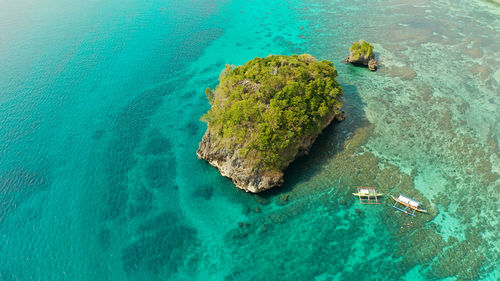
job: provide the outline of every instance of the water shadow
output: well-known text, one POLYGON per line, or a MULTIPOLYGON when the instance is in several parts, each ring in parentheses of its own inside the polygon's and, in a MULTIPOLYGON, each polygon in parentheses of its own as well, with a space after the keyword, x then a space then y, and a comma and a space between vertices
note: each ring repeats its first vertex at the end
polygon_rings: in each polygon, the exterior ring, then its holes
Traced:
POLYGON ((310 150, 309 155, 304 156, 297 159, 291 163, 284 173, 284 185, 279 188, 274 188, 258 194, 265 198, 273 197, 290 191, 298 184, 302 182, 307 181, 321 171, 321 169, 329 160, 333 156, 344 150, 344 143, 353 135, 355 130, 369 124, 363 109, 365 104, 362 100, 356 87, 352 85, 342 85, 345 94, 343 99, 344 105, 342 109, 346 114, 346 119, 341 122, 334 121, 320 134, 310 150))

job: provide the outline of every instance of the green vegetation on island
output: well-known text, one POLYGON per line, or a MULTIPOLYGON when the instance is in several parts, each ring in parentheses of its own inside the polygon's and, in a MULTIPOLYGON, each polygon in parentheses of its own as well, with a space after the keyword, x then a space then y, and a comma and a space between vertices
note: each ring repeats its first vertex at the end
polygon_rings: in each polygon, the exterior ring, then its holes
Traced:
POLYGON ((354 42, 350 48, 351 55, 350 56, 352 61, 356 61, 361 59, 362 57, 371 58, 369 59, 374 58, 373 48, 375 48, 370 43, 363 40, 359 40, 358 42, 354 42))
POLYGON ((227 65, 219 77, 220 82, 215 90, 207 88, 206 93, 212 107, 201 119, 208 123, 208 129, 217 140, 218 146, 234 151, 251 163, 255 170, 266 170, 283 169, 292 161, 303 147, 306 139, 313 140, 325 126, 329 124, 342 106, 339 100, 343 92, 341 87, 336 81, 337 72, 330 61, 318 61, 309 54, 289 56, 273 55, 263 58, 256 58, 241 66, 236 67, 227 65))
POLYGON ((350 48, 350 53, 348 57, 345 61, 345 63, 349 63, 368 66, 369 69, 373 71, 377 69, 379 63, 375 59, 373 49, 373 45, 363 40, 359 40, 358 42, 354 42, 350 48))

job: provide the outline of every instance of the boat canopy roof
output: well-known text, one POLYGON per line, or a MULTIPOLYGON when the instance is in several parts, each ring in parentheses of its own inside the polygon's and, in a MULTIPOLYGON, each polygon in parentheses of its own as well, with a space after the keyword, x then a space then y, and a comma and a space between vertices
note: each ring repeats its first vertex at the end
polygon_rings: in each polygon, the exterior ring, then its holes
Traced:
POLYGON ((359 193, 368 194, 375 194, 377 193, 376 188, 377 187, 357 187, 359 193))
POLYGON ((400 194, 397 200, 401 202, 409 205, 413 207, 417 207, 421 204, 419 202, 404 196, 400 194))
POLYGON ((366 187, 356 186, 358 193, 353 193, 353 195, 358 196, 361 204, 379 204, 378 197, 382 195, 383 194, 377 193, 376 187, 366 187))

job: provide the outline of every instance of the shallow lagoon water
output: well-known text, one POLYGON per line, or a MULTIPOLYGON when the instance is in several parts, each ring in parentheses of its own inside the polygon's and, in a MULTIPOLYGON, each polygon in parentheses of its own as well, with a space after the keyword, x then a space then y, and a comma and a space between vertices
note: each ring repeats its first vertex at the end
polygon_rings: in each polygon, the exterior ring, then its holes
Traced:
POLYGON ((499 196, 500 68, 500 7, 490 1, 335 1, 309 0, 269 3, 262 1, 152 1, 145 3, 132 1, 78 2, 47 0, 35 3, 29 0, 6 4, 0 11, 0 127, 0 210, 1 250, 0 280, 459 280, 498 280, 500 276, 499 196), (286 172, 286 186, 260 195, 251 195, 240 191, 194 153, 206 127, 198 118, 210 108, 203 93, 206 86, 214 87, 225 63, 239 65, 259 55, 305 53, 334 62, 345 91, 344 109, 349 116, 344 122, 330 126, 318 139, 309 156, 297 160, 286 172), (387 194, 402 192, 424 203, 431 213, 412 218, 390 208, 391 200, 384 198, 381 206, 360 206, 350 193, 355 185, 374 185, 387 194), (373 42, 382 67, 376 72, 343 64, 350 43, 361 38, 373 42))

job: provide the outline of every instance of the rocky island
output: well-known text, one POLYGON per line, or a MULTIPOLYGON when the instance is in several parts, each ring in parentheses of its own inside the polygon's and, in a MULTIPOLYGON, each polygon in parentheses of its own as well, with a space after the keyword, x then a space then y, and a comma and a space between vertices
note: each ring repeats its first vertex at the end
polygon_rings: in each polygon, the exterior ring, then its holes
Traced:
POLYGON ((374 58, 373 45, 363 40, 359 40, 358 42, 354 42, 350 48, 350 53, 347 58, 344 62, 347 63, 351 63, 357 65, 362 65, 367 66, 371 71, 375 71, 378 66, 378 62, 374 58))
POLYGON ((339 100, 343 93, 341 86, 336 81, 337 72, 330 61, 318 61, 309 54, 288 56, 274 55, 263 58, 256 58, 239 67, 226 65, 219 78, 219 83, 215 90, 209 88, 205 91, 212 108, 201 119, 207 123, 207 130, 200 143, 197 155, 219 169, 222 175, 231 178, 236 186, 248 192, 256 193, 283 184, 283 170, 297 157, 307 154, 310 148, 321 131, 335 119, 343 120, 344 114, 340 111, 342 104, 339 100))

